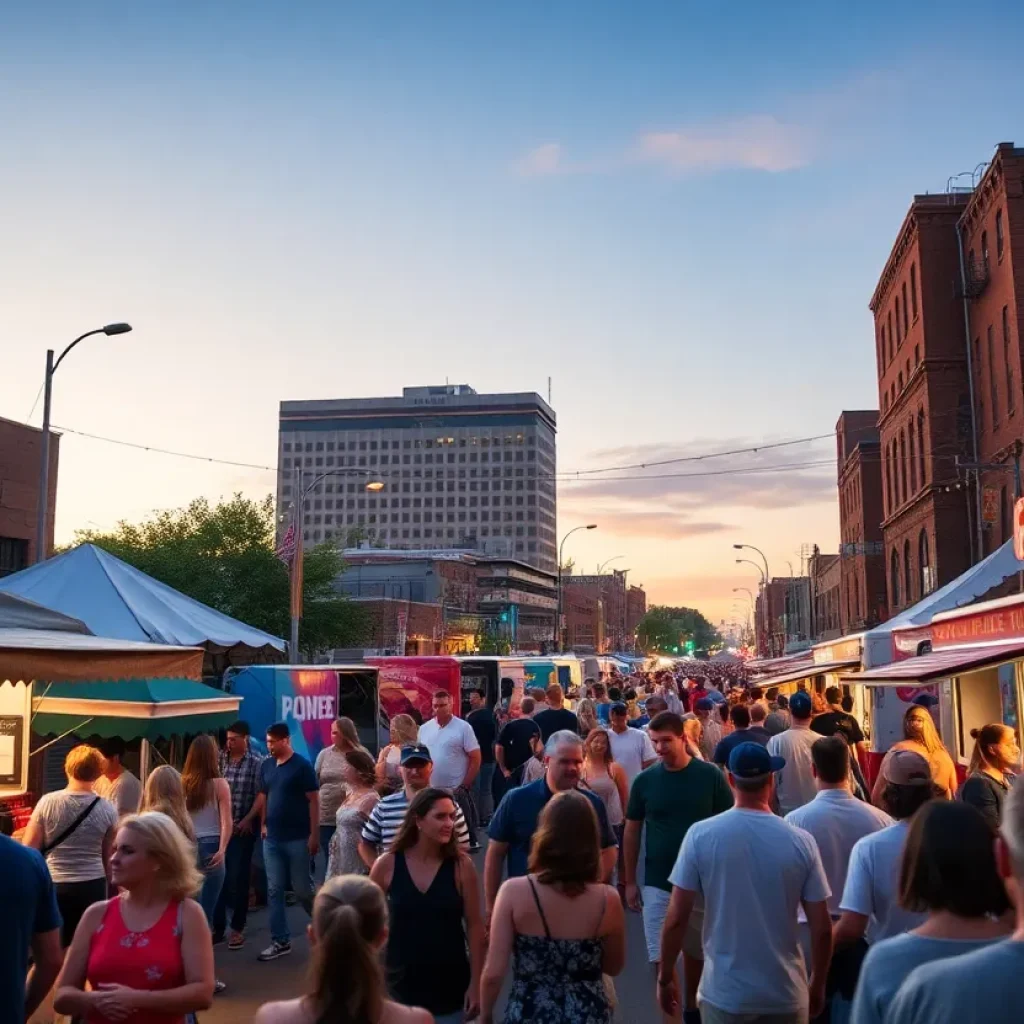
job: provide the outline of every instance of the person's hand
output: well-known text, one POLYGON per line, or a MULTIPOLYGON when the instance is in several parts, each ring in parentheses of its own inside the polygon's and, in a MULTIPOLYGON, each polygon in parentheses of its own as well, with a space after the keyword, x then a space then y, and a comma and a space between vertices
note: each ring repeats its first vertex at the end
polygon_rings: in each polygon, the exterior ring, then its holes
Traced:
POLYGON ((505 768, 501 769, 503 775, 505 779, 509 779, 511 776, 511 771, 505 768))
POLYGON ((265 823, 261 824, 260 834, 262 839, 267 840, 267 827, 265 823))
POLYGON ((320 848, 319 839, 318 835, 314 833, 310 835, 307 845, 310 856, 315 857, 320 848))
POLYGON ((234 832, 237 835, 246 835, 251 834, 253 827, 252 821, 249 819, 243 819, 235 825, 234 832))
POLYGON ((465 995, 464 1002, 464 1015, 466 1021, 472 1021, 478 1017, 480 1010, 480 1000, 479 983, 474 981, 470 985, 465 995))
POLYGON ((207 869, 214 869, 222 865, 224 861, 225 853, 224 851, 218 850, 215 854, 210 857, 207 865, 207 869))
POLYGON ((823 1013, 826 1003, 825 984, 815 984, 810 988, 809 999, 809 1015, 810 1019, 814 1019, 823 1013))
POLYGON ((678 982, 674 971, 667 984, 657 983, 657 989, 656 998, 663 1012, 677 1020, 679 1014, 680 998, 678 982))
POLYGON ((626 904, 630 909, 639 913, 642 909, 642 901, 639 887, 634 883, 627 883, 625 888, 626 904))
POLYGON ((107 1019, 116 1021, 125 1020, 135 1012, 134 1000, 135 990, 119 984, 105 983, 99 985, 91 994, 91 1000, 98 1014, 107 1019))

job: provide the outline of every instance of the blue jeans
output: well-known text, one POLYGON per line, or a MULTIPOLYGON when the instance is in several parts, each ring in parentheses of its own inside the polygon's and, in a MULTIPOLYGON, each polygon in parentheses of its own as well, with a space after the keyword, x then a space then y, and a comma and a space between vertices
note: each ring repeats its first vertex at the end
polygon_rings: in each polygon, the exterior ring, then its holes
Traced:
POLYGON ((285 910, 285 893, 289 886, 307 913, 311 915, 314 895, 313 879, 310 870, 310 859, 307 839, 301 839, 280 841, 267 838, 263 842, 263 850, 268 882, 268 901, 270 912, 270 930, 273 941, 280 943, 291 942, 285 910))
POLYGON ((479 823, 487 822, 493 814, 494 805, 492 788, 494 773, 497 765, 493 762, 481 764, 478 774, 473 783, 471 792, 476 806, 479 823))
POLYGON ((232 932, 243 933, 246 925, 249 897, 251 868, 256 838, 250 833, 231 836, 225 856, 226 877, 216 908, 212 928, 214 934, 224 934, 228 921, 228 911, 230 910, 230 925, 232 932))
POLYGON ((204 880, 200 893, 199 901, 205 913, 208 924, 212 927, 216 908, 226 876, 226 869, 223 861, 215 868, 209 868, 209 860, 219 851, 220 841, 218 837, 204 837, 197 840, 197 866, 204 876, 204 880))

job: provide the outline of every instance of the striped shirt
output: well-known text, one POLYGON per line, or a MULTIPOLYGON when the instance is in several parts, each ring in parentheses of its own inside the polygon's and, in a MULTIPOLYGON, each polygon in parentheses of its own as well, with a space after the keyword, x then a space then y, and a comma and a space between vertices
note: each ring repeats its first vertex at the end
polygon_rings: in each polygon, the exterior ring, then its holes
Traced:
MULTIPOLYGON (((384 852, 388 850, 403 822, 409 801, 404 788, 397 792, 381 799, 372 810, 361 834, 362 840, 384 852)), ((469 846, 469 831, 462 811, 456 803, 455 822, 455 831, 458 842, 463 846, 469 846)))

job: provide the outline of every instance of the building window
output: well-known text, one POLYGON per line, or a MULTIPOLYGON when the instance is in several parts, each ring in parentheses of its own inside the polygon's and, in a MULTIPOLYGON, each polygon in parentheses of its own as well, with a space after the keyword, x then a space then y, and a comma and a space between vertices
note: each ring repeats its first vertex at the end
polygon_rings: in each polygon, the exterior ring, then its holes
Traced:
POLYGON ((887 336, 885 323, 883 322, 880 329, 881 345, 879 364, 880 372, 887 364, 887 336))
POLYGON ((906 502, 907 496, 907 479, 906 466, 907 458, 905 433, 901 430, 899 436, 899 454, 898 452, 899 464, 898 468, 900 477, 898 487, 900 503, 906 502))
POLYGON ((890 582, 891 596, 894 610, 900 607, 900 562, 898 553, 895 547, 891 551, 890 568, 890 582))
POLYGON ((982 258, 984 266, 987 269, 989 265, 989 251, 987 231, 983 231, 981 237, 981 246, 982 258))
POLYGON ((891 513, 894 506, 893 481, 892 468, 891 445, 887 445, 885 451, 885 479, 886 483, 885 492, 886 510, 887 514, 891 513))
POLYGON ((911 550, 908 538, 904 543, 904 574, 903 572, 904 584, 906 589, 905 600, 909 605, 913 600, 912 585, 913 577, 911 557, 911 550))
POLYGON ((989 324, 986 334, 991 410, 991 419, 994 430, 999 420, 996 374, 996 365, 994 355, 994 336, 993 327, 989 324))
POLYGON ((917 274, 916 269, 916 264, 912 264, 910 268, 910 280, 911 308, 912 318, 916 321, 918 314, 917 274))
POLYGON ((914 353, 914 363, 915 369, 920 363, 920 346, 915 344, 914 353))
POLYGON ((925 418, 923 408, 918 410, 917 423, 919 470, 920 484, 922 488, 926 485, 925 432, 925 418))
POLYGON ((888 340, 889 342, 889 361, 891 361, 893 357, 893 340, 894 336, 892 318, 892 311, 890 310, 887 315, 888 340))
POLYGON ((918 544, 919 552, 920 590, 922 599, 934 589, 933 574, 930 564, 929 542, 926 531, 922 529, 919 535, 919 540, 918 544))
POLYGON ((906 337, 908 331, 908 314, 907 291, 907 286, 905 282, 902 285, 902 295, 903 307, 902 311, 903 321, 903 332, 906 337))
POLYGON ((908 428, 908 448, 909 462, 910 494, 913 495, 917 493, 917 466, 916 437, 913 419, 911 419, 908 428))
POLYGON ((1008 415, 1015 414, 1016 402, 1012 352, 1011 347, 1008 308, 1005 304, 1002 308, 1002 327, 1003 347, 1007 394, 1007 407, 1008 415))
POLYGON ((997 259, 1002 259, 1004 248, 1003 215, 1001 210, 997 210, 995 217, 996 244, 997 248, 997 259))
POLYGON ((897 349, 902 342, 901 318, 900 307, 900 298, 898 294, 894 300, 895 310, 896 332, 897 349))

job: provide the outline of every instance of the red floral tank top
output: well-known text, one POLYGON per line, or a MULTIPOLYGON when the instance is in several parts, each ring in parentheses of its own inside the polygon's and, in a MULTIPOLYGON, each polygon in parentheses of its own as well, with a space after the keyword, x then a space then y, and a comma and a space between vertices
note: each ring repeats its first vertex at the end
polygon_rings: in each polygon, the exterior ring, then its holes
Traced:
MULTIPOLYGON (((145 932, 132 932, 125 926, 121 911, 121 898, 109 900, 101 923, 92 936, 87 967, 87 981, 94 988, 101 984, 118 984, 135 989, 153 991, 172 989, 186 984, 181 947, 181 901, 171 901, 157 922, 145 932)), ((132 1024, 181 1024, 186 1020, 183 1015, 146 1012, 137 1012, 131 1016, 132 1024)), ((89 1024, 114 1024, 101 1015, 91 1013, 88 1017, 89 1024)))

